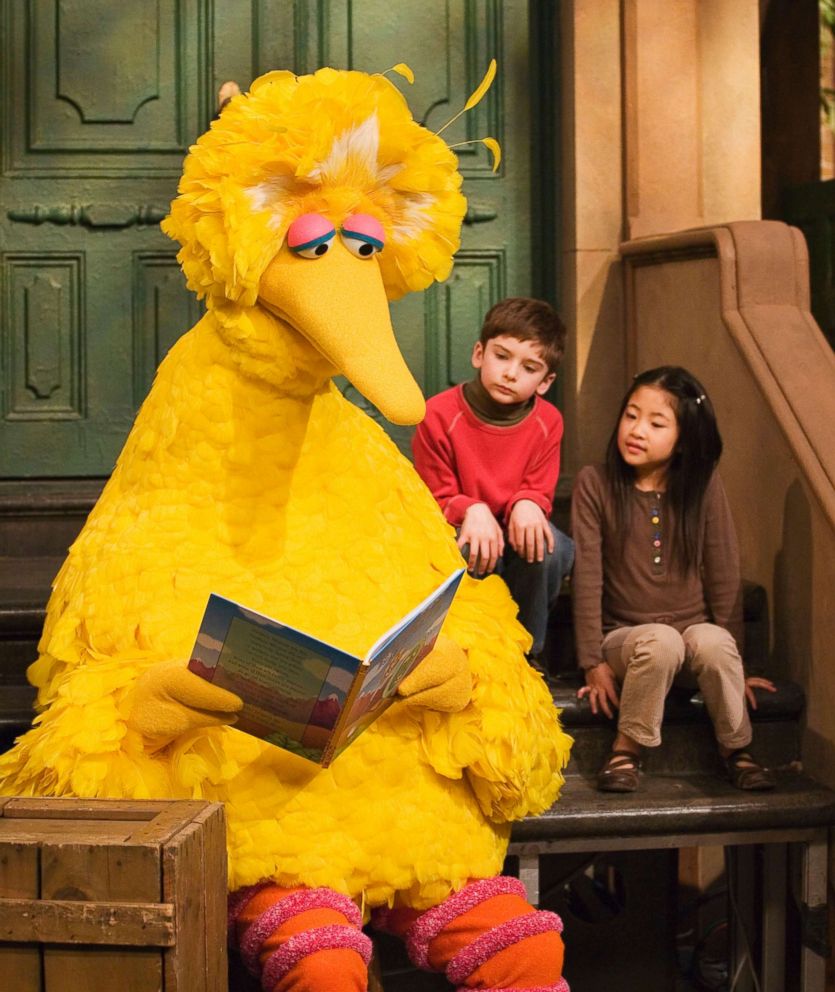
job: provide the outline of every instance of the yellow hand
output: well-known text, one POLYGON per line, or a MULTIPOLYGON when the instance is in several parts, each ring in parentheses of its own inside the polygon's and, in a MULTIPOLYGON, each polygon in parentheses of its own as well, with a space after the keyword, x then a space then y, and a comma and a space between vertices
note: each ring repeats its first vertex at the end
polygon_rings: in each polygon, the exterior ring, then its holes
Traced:
POLYGON ((411 674, 398 687, 398 694, 403 697, 407 705, 413 705, 444 712, 458 712, 465 708, 470 701, 472 690, 472 679, 466 654, 455 642, 441 633, 438 638, 433 649, 411 674))
POLYGON ((137 680, 133 705, 128 722, 154 748, 162 747, 181 735, 196 729, 234 723, 243 704, 241 699, 228 690, 215 686, 189 671, 181 661, 165 661, 152 666, 137 680))

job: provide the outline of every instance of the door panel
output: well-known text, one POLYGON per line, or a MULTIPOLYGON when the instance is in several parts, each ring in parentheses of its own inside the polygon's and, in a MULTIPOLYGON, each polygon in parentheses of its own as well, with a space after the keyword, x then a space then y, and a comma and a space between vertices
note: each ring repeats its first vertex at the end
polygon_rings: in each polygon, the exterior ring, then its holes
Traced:
POLYGON ((201 0, 146 0, 138 4, 120 5, 108 0, 8 0, 3 5, 3 48, 8 93, 16 94, 4 107, 4 175, 38 176, 118 176, 179 175, 183 155, 206 119, 211 100, 206 84, 207 45, 201 0))
POLYGON ((458 148, 469 208, 454 274, 445 284, 393 304, 393 320, 407 361, 429 394, 470 376, 469 355, 485 309, 503 295, 531 292, 530 221, 531 130, 527 3, 520 0, 431 0, 412 5, 391 4, 390 0, 223 0, 147 0, 127 7, 108 0, 5 0, 0 44, 6 92, 14 95, 1 106, 0 259, 2 263, 0 477, 108 474, 157 365, 174 340, 196 322, 201 308, 185 288, 175 260, 176 249, 157 228, 174 194, 187 147, 208 125, 218 84, 233 78, 245 89, 256 75, 276 67, 305 73, 325 64, 377 72, 403 60, 416 72, 413 87, 393 74, 417 118, 436 131, 460 110, 495 56, 500 74, 486 99, 443 132, 450 144, 493 135, 503 144, 504 160, 494 175, 488 151, 479 142, 458 148))
POLYGON ((83 258, 79 255, 51 256, 8 255, 8 273, 11 320, 11 344, 10 393, 8 415, 10 419, 34 419, 77 420, 83 415, 83 380, 80 363, 83 352, 80 337, 82 323, 80 305, 83 299, 83 258))

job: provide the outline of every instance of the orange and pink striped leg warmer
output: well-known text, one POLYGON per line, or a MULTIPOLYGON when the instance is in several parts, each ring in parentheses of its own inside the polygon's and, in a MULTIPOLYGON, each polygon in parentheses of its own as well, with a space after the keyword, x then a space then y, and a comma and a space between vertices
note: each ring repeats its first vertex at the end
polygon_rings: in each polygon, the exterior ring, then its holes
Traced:
POLYGON ((351 899, 328 888, 304 888, 284 889, 267 882, 239 890, 229 898, 229 939, 236 939, 243 962, 252 974, 260 977, 265 992, 367 992, 367 966, 371 956, 371 941, 362 931, 360 911, 351 899))
POLYGON ((462 992, 569 992, 569 987, 562 975, 563 955, 562 922, 555 913, 536 910, 527 902, 524 887, 519 880, 507 876, 473 881, 437 906, 419 915, 409 910, 378 911, 371 920, 377 928, 404 936, 412 963, 424 969, 441 972, 462 992))
MULTIPOLYGON (((563 961, 562 924, 557 914, 535 910, 526 900, 524 887, 517 879, 500 877, 473 881, 439 905, 421 914, 411 910, 376 911, 372 921, 376 927, 404 937, 413 964, 424 969, 441 972, 462 992, 570 992, 561 974, 563 961)), ((362 932, 358 907, 347 897, 326 888, 283 889, 267 882, 238 891, 230 899, 230 937, 236 938, 243 961, 253 975, 260 975, 264 992, 366 992, 371 943, 362 932)))

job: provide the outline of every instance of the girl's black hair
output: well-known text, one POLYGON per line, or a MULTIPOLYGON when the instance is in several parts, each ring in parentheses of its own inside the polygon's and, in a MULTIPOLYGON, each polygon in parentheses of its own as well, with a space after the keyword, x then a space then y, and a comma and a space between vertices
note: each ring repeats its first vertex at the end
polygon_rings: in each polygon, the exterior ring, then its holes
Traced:
POLYGON ((614 503, 616 532, 625 540, 630 495, 635 479, 634 469, 623 460, 617 442, 620 421, 634 393, 642 386, 652 386, 663 390, 671 395, 679 433, 678 440, 668 467, 666 483, 666 499, 675 521, 674 531, 670 536, 670 559, 684 573, 697 569, 700 519, 705 492, 722 452, 722 442, 712 404, 700 382, 686 369, 675 366, 661 366, 641 373, 635 377, 622 402, 614 429, 608 443, 606 458, 606 472, 614 503))

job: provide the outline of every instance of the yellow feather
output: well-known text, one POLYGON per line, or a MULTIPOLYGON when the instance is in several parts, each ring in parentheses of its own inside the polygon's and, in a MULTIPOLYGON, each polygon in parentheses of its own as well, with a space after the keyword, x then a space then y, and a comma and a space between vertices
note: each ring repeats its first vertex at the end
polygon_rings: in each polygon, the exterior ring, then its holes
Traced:
POLYGON ((487 137, 480 140, 489 149, 493 156, 492 172, 496 173, 500 165, 502 154, 500 145, 497 140, 491 137, 487 137))
POLYGON ((408 65, 404 63, 399 63, 392 67, 392 71, 396 72, 407 80, 410 84, 414 84, 414 73, 408 65))
POLYGON ((491 59, 487 72, 479 85, 470 97, 462 110, 460 111, 450 120, 439 129, 435 134, 439 135, 456 121, 460 117, 465 113, 477 105, 489 89, 495 77, 497 64, 495 59, 491 59))
POLYGON ((487 71, 481 82, 465 104, 464 111, 468 111, 477 105, 489 89, 496 75, 497 65, 495 58, 491 60, 487 71))

